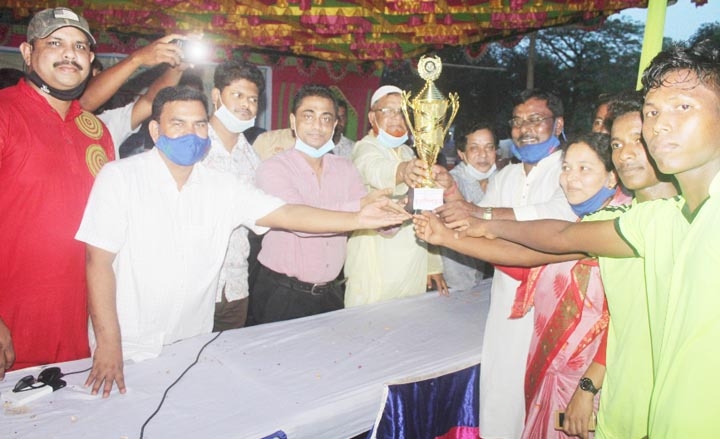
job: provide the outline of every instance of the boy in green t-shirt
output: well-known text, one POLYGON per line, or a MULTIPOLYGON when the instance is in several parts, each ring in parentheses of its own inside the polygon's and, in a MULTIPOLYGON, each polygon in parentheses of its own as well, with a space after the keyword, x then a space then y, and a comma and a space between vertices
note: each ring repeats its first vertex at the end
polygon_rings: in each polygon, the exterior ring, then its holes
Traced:
POLYGON ((720 278, 713 271, 720 261, 720 234, 716 228, 720 213, 720 49, 708 41, 703 41, 690 48, 674 47, 658 54, 644 73, 643 137, 659 171, 675 176, 682 195, 671 199, 642 203, 615 220, 577 223, 548 220, 519 223, 511 221, 475 221, 467 232, 472 236, 498 237, 551 253, 579 252, 612 257, 644 257, 648 296, 648 315, 650 324, 655 380, 649 411, 649 438, 717 437, 715 422, 720 416, 720 407, 707 385, 713 381, 720 367, 720 351, 717 347, 720 331, 720 278))

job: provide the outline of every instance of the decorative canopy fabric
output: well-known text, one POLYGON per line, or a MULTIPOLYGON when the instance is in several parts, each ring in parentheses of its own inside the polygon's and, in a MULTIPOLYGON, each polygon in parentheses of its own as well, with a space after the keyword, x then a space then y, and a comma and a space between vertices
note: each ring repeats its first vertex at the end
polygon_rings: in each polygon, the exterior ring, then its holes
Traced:
MULTIPOLYGON (((49 1, 5 0, 4 5, 10 8, 14 21, 25 21, 37 11, 46 7, 67 6, 84 15, 99 40, 99 47, 126 54, 134 49, 133 39, 152 39, 170 32, 203 33, 216 49, 215 59, 229 58, 233 50, 268 50, 331 61, 363 62, 368 61, 390 61, 411 58, 443 46, 469 46, 521 35, 541 28, 573 23, 595 22, 628 7, 647 7, 648 0, 314 0, 144 0, 81 0, 49 1)), ((707 0, 692 0, 697 4, 703 4, 707 0)))

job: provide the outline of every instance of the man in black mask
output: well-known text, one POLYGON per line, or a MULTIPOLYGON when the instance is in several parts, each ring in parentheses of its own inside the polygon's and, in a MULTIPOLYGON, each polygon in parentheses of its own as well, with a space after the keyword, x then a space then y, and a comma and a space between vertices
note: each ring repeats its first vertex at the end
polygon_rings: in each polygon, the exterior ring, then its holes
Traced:
POLYGON ((39 11, 32 19, 27 30, 27 41, 20 45, 27 76, 16 85, 0 91, 0 232, 0 380, 9 367, 20 368, 87 357, 89 353, 87 337, 87 301, 84 245, 74 239, 95 175, 108 160, 114 158, 111 138, 102 124, 95 116, 82 110, 77 100, 86 85, 94 55, 90 47, 96 43, 85 20, 66 7, 39 11))

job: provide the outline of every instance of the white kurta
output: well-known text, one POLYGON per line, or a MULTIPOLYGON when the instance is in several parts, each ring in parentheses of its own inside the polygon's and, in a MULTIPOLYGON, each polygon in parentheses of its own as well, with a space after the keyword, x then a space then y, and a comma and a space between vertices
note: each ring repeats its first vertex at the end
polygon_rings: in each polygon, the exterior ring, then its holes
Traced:
POLYGON ((188 180, 180 191, 157 150, 153 150, 106 165, 96 178, 76 239, 116 254, 113 266, 116 278, 117 311, 121 330, 124 359, 140 360, 158 355, 162 345, 212 331, 217 281, 231 232, 241 223, 263 234, 267 229, 255 225, 255 221, 282 206, 285 202, 267 194, 229 174, 211 169, 201 163, 196 164, 188 180))
MULTIPOLYGON (((363 305, 426 292, 427 274, 442 273, 442 264, 440 256, 435 249, 429 252, 427 244, 416 239, 412 223, 408 220, 392 233, 387 234, 373 230, 364 230, 355 232, 348 241, 347 256, 345 263, 345 274, 348 279, 345 294, 345 306, 349 307, 363 305)), ((396 184, 396 171, 399 163, 416 158, 410 146, 404 145, 392 149, 382 146, 373 134, 368 134, 358 142, 353 150, 353 162, 360 172, 368 190, 392 188, 394 196, 407 194, 408 188, 404 183, 396 184)))
MULTIPOLYGON (((513 439, 521 436, 525 418, 524 380, 534 317, 532 310, 520 319, 508 319, 519 282, 496 269, 491 290, 491 301, 483 344, 480 391, 480 429, 483 439, 513 439)), ((576 219, 559 185, 559 177, 561 170, 561 151, 556 152, 540 161, 526 177, 522 163, 509 165, 490 178, 486 194, 479 205, 495 207, 512 207, 517 220, 530 220, 546 218, 556 218, 570 220, 576 219)))

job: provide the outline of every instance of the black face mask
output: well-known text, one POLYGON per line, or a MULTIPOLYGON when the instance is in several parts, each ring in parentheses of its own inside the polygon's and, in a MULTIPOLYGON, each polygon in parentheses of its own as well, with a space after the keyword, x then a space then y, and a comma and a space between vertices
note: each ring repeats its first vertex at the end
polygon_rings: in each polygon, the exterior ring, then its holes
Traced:
POLYGON ((61 90, 50 87, 35 71, 32 71, 26 74, 26 78, 35 85, 43 92, 57 99, 65 101, 71 101, 79 98, 84 91, 90 79, 90 75, 79 85, 77 87, 67 90, 61 90))

